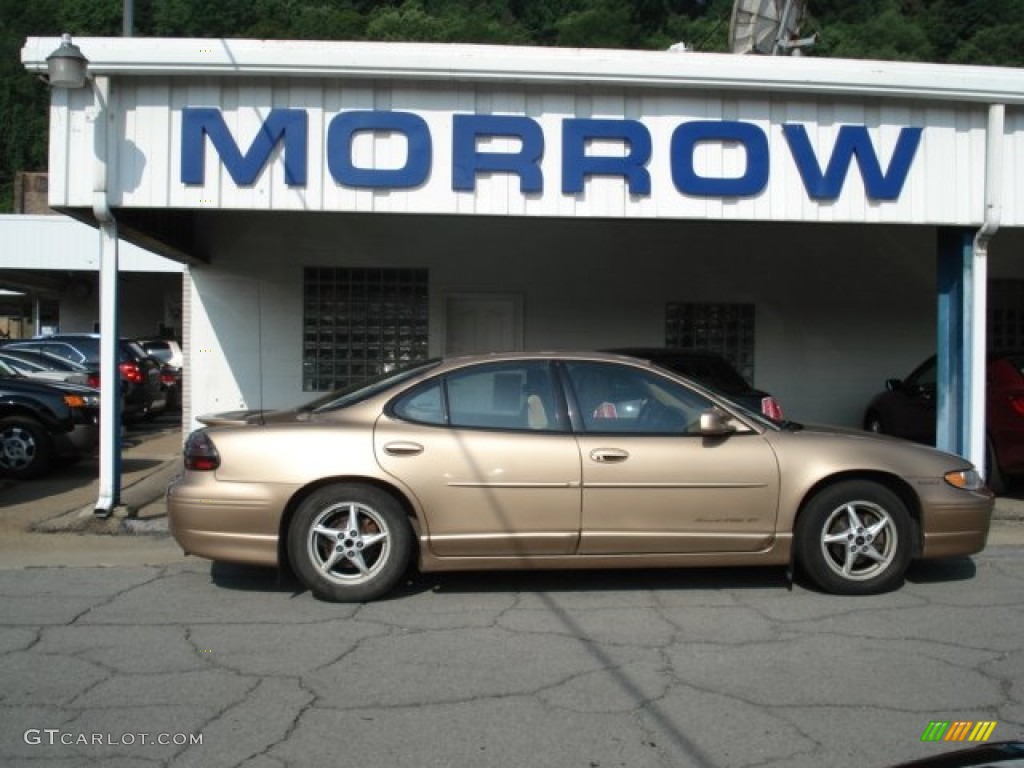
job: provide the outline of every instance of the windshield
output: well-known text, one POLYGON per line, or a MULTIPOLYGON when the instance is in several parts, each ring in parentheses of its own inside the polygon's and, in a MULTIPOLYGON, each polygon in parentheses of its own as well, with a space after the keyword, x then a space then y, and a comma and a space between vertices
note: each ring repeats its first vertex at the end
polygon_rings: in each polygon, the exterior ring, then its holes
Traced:
POLYGON ((411 379, 431 369, 440 363, 439 358, 425 361, 419 361, 389 370, 375 377, 351 386, 334 391, 302 406, 299 411, 326 412, 350 406, 368 399, 406 380, 411 379))

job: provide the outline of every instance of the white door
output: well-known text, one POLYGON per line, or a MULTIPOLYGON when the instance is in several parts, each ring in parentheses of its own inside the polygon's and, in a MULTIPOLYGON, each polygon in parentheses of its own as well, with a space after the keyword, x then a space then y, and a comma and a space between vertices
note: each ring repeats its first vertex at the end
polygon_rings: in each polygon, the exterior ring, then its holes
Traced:
POLYGON ((446 297, 445 328, 445 356, 452 356, 480 353, 522 350, 523 343, 522 296, 513 294, 452 294, 446 297))

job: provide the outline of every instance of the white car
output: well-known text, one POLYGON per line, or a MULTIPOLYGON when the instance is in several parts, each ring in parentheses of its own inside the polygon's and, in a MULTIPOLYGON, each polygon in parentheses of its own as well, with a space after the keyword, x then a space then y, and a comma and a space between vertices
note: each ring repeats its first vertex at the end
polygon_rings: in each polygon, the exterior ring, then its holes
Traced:
POLYGON ((183 354, 180 345, 176 340, 156 339, 140 339, 138 342, 149 355, 156 358, 162 362, 179 369, 183 367, 183 354))

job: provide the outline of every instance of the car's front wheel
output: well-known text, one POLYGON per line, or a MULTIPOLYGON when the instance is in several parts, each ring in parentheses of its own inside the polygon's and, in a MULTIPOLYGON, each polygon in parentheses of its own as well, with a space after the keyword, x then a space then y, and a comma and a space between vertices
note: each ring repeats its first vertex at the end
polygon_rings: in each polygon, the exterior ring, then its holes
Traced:
POLYGON ((399 503, 387 493, 374 487, 357 484, 337 484, 317 490, 299 506, 290 524, 288 539, 289 560, 297 576, 319 598, 339 602, 361 602, 375 599, 391 590, 401 578, 409 564, 413 542, 412 529, 399 503))
POLYGON ((797 521, 794 541, 798 564, 809 579, 818 587, 828 592, 840 594, 874 594, 894 589, 901 584, 912 555, 913 526, 907 508, 897 495, 887 488, 874 482, 857 480, 839 483, 820 492, 809 501, 797 521))
POLYGON ((32 419, 18 416, 0 419, 0 474, 16 478, 28 478, 40 476, 49 468, 52 462, 53 449, 50 436, 41 424, 32 419))

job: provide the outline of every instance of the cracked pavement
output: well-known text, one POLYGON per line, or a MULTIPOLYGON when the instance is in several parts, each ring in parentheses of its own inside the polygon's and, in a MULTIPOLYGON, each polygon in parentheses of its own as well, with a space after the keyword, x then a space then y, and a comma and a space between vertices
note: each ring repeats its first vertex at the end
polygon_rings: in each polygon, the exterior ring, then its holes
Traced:
POLYGON ((394 598, 363 606, 321 603, 274 571, 193 560, 155 566, 65 567, 0 570, 0 762, 6 766, 243 766, 253 768, 317 765, 405 768, 514 766, 604 768, 881 766, 950 750, 950 745, 919 741, 931 720, 997 720, 993 741, 1024 736, 1024 547, 996 546, 973 558, 914 566, 902 591, 876 597, 838 598, 787 585, 781 569, 427 575, 413 578, 394 598), (187 743, 141 743, 164 735, 187 743))

